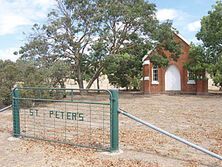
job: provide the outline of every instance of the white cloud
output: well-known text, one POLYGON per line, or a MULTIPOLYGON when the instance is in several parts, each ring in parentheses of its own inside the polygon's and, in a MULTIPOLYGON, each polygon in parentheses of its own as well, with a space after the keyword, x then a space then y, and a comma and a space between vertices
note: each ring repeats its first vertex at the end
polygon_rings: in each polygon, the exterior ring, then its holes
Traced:
POLYGON ((55 0, 0 0, 0 35, 14 34, 17 30, 18 32, 19 27, 24 26, 31 25, 40 20, 46 18, 47 14, 51 8, 55 5, 55 0))
POLYGON ((157 18, 159 21, 172 20, 178 17, 179 15, 178 11, 174 9, 160 9, 158 10, 156 16, 157 14, 157 18))
POLYGON ((201 40, 200 42, 196 37, 194 37, 191 39, 192 43, 199 45, 197 44, 202 44, 201 40))
POLYGON ((13 33, 15 32, 17 27, 24 25, 30 25, 32 22, 28 19, 20 16, 12 15, 14 14, 9 14, 3 17, 0 16, 0 35, 4 35, 13 33))
POLYGON ((199 30, 201 26, 200 20, 199 20, 192 22, 187 25, 187 27, 188 31, 193 32, 195 32, 199 30))
POLYGON ((197 39, 195 38, 195 34, 198 30, 200 27, 200 22, 196 16, 190 14, 185 11, 173 8, 159 8, 156 14, 157 15, 157 19, 162 22, 162 21, 171 20, 173 21, 173 27, 179 30, 180 34, 184 35, 186 38, 193 42, 198 43, 197 39), (194 22, 191 21, 195 20, 194 21, 194 22))
POLYGON ((20 57, 17 55, 12 54, 16 51, 18 51, 18 48, 6 48, 8 49, 0 50, 0 59, 5 60, 10 60, 15 61, 20 57))

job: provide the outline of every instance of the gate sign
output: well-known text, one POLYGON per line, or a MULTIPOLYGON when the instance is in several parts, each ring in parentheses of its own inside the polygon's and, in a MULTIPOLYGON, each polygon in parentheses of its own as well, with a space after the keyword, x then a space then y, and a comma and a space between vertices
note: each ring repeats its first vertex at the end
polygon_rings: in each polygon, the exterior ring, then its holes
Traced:
MULTIPOLYGON (((64 119, 69 120, 73 120, 84 121, 84 115, 83 113, 71 112, 66 112, 66 113, 63 111, 58 111, 50 110, 48 113, 49 118, 64 119)), ((34 116, 39 117, 40 115, 38 114, 38 110, 36 109, 30 109, 29 112, 30 112, 30 116, 34 116)))

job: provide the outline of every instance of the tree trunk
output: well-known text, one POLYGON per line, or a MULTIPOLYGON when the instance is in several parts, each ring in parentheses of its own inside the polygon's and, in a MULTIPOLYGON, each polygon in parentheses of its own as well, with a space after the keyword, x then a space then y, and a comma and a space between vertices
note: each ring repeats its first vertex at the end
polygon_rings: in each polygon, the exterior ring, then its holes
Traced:
POLYGON ((77 80, 79 87, 79 89, 83 89, 84 87, 82 76, 81 69, 80 62, 78 62, 77 69, 77 74, 78 80, 77 80))
POLYGON ((80 80, 79 78, 77 82, 79 86, 79 89, 83 89, 84 87, 83 81, 82 78, 80 80))
POLYGON ((99 80, 99 75, 97 78, 97 85, 98 93, 100 93, 100 89, 99 91, 100 87, 99 80))
POLYGON ((86 88, 89 89, 92 85, 94 81, 98 78, 100 74, 103 69, 103 66, 99 67, 97 71, 95 73, 91 80, 89 82, 86 88))
POLYGON ((60 86, 61 88, 65 88, 65 86, 64 81, 60 81, 60 86))
POLYGON ((222 91, 222 83, 220 83, 220 86, 219 91, 222 91))
MULTIPOLYGON (((60 82, 60 87, 64 89, 65 88, 65 84, 64 81, 60 81, 59 84, 60 82)), ((63 98, 66 98, 66 92, 67 91, 63 90, 63 98)))

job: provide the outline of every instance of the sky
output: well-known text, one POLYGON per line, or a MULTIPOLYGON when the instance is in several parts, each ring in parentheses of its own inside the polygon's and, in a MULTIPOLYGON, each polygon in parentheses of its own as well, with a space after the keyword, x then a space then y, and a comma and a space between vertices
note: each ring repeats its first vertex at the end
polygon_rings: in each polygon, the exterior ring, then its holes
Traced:
MULTIPOLYGON (((6 60, 7 59, 14 61, 19 57, 12 54, 14 51, 18 51, 20 46, 24 45, 26 38, 24 32, 28 33, 31 29, 32 25, 36 23, 40 24, 44 23, 47 19, 47 13, 49 13, 51 9, 55 7, 56 3, 55 0, 0 0, 0 59, 6 60)), ((213 4, 215 4, 216 0, 148 0, 156 5, 157 9, 157 18, 162 22, 168 19, 173 21, 173 27, 177 29, 183 37, 184 37, 190 42, 198 43, 197 39, 195 38, 195 34, 199 31, 200 27, 200 20, 203 16, 207 15, 207 12, 211 9, 213 4)))

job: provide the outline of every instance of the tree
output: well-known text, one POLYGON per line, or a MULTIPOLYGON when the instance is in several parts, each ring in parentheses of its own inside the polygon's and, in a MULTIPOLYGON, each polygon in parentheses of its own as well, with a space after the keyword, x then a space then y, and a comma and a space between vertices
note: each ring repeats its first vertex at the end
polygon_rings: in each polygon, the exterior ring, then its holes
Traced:
POLYGON ((65 88, 65 82, 68 77, 69 79, 70 71, 69 66, 67 66, 65 61, 55 61, 51 64, 47 64, 50 66, 43 66, 44 62, 43 62, 41 66, 37 66, 35 61, 18 59, 16 62, 8 61, 10 60, 4 61, 0 60, 0 104, 8 105, 11 104, 11 91, 14 86, 17 85, 25 87, 43 87, 51 85, 53 87, 57 87, 58 85, 62 88, 65 88))
POLYGON ((157 31, 155 32, 154 36, 158 42, 156 42, 154 46, 155 48, 155 53, 150 59, 152 63, 159 66, 160 67, 164 67, 168 66, 169 62, 169 60, 165 54, 164 51, 168 51, 171 53, 171 57, 170 58, 175 61, 177 61, 177 60, 181 54, 181 48, 180 43, 178 43, 174 40, 175 34, 176 33, 177 33, 176 29, 172 28, 172 22, 168 20, 160 25, 157 31))
POLYGON ((218 90, 222 91, 222 57, 220 57, 215 64, 210 64, 208 70, 209 74, 210 73, 215 85, 219 87, 220 89, 218 90))
MULTIPOLYGON (((85 56, 85 67, 86 65, 85 77, 86 81, 88 81, 89 82, 94 75, 95 71, 99 70, 99 69, 102 65, 103 64, 107 54, 107 50, 103 43, 101 41, 97 41, 92 47, 90 50, 91 50, 90 54, 85 56)), ((97 89, 100 89, 99 80, 100 75, 99 74, 96 80, 97 80, 97 89)), ((103 72, 102 70, 101 72, 103 72)))
MULTIPOLYGON (((155 16, 156 9, 155 5, 143 0, 127 0, 125 1, 101 1, 100 5, 102 9, 104 18, 103 16, 102 23, 103 27, 100 31, 100 38, 104 43, 108 52, 107 55, 110 56, 122 54, 129 54, 135 56, 138 60, 144 55, 144 51, 152 48, 157 46, 161 48, 164 48, 172 53, 172 57, 178 57, 180 54, 180 47, 173 39, 172 23, 168 21, 160 25, 155 16)), ((96 78, 103 69, 102 63, 100 67, 96 72, 94 76, 91 81, 96 78)), ((89 88, 89 87, 92 82, 87 86, 89 88)))
POLYGON ((65 83, 68 78, 70 78, 70 71, 71 71, 69 66, 68 66, 66 62, 59 60, 54 62, 48 67, 50 68, 46 69, 46 72, 48 72, 46 78, 47 76, 50 80, 50 82, 53 87, 57 87, 57 85, 60 85, 61 88, 65 88, 65 83))
POLYGON ((62 59, 67 61, 72 68, 73 74, 72 78, 78 82, 80 88, 83 88, 83 65, 82 67, 83 56, 92 39, 93 34, 95 34, 99 22, 97 18, 94 17, 95 13, 95 9, 93 1, 81 0, 76 0, 72 3, 68 0, 58 0, 58 8, 49 13, 48 18, 48 23, 42 26, 35 24, 33 28, 34 33, 29 36, 30 41, 23 47, 22 46, 19 52, 23 58, 27 58, 35 60, 43 59, 50 63, 57 60, 62 59))
POLYGON ((22 83, 22 86, 27 87, 42 87, 46 85, 50 84, 50 81, 48 77, 47 78, 48 71, 35 65, 36 64, 32 61, 30 61, 18 59, 15 64, 17 72, 18 72, 16 82, 18 82, 22 83))
POLYGON ((205 77, 205 75, 204 75, 206 71, 209 67, 208 61, 206 56, 204 47, 201 45, 195 45, 192 43, 191 42, 191 47, 189 51, 189 58, 188 62, 185 63, 185 67, 187 68, 191 75, 192 74, 195 80, 196 79, 204 79, 205 77))
POLYGON ((20 83, 24 86, 30 86, 28 87, 38 86, 42 86, 47 84, 45 77, 45 72, 37 68, 34 64, 34 63, 26 61, 18 60, 14 62, 8 60, 4 61, 0 60, 0 103, 4 103, 2 104, 7 105, 11 104, 11 93, 12 89, 16 84, 20 83))
POLYGON ((108 77, 109 80, 112 85, 119 87, 126 87, 126 89, 131 88, 138 89, 139 87, 139 83, 141 76, 141 69, 142 67, 140 61, 142 60, 137 60, 136 57, 128 54, 122 54, 118 55, 115 55, 107 58, 105 64, 105 68, 104 72, 108 77))
POLYGON ((171 27, 171 23, 167 22, 160 25, 155 16, 156 9, 155 5, 144 0, 126 0, 122 1, 112 0, 93 0, 89 1, 85 0, 57 0, 59 6, 49 14, 47 24, 42 26, 34 25, 33 29, 34 33, 29 36, 29 41, 21 49, 19 53, 22 57, 30 58, 36 61, 44 59, 47 62, 54 61, 60 59, 69 61, 69 66, 72 67, 72 78, 78 82, 80 88, 84 88, 83 80, 87 78, 88 68, 94 66, 96 63, 96 70, 92 73, 88 84, 85 88, 90 88, 93 83, 100 75, 104 68, 104 61, 106 57, 122 54, 127 54, 132 55, 139 59, 143 56, 144 51, 158 45, 174 53, 173 56, 178 56, 177 52, 178 48, 176 43, 174 42, 171 27), (96 43, 100 43, 103 48, 106 52, 103 59, 100 59, 100 56, 95 56, 91 64, 85 62, 85 60, 90 60, 92 55, 96 55, 101 48, 93 49, 92 48, 96 43))
POLYGON ((216 2, 211 11, 209 11, 207 16, 204 16, 201 20, 201 27, 200 31, 196 34, 197 38, 203 42, 203 46, 206 48, 205 53, 207 60, 210 65, 209 71, 212 78, 216 85, 220 86, 221 88, 222 84, 222 71, 220 68, 222 65, 222 60, 221 62, 222 56, 222 27, 222 4, 221 0, 220 0, 216 2))
POLYGON ((4 104, 5 105, 9 105, 11 102, 11 93, 10 95, 11 90, 15 84, 16 83, 18 71, 17 70, 14 62, 10 61, 9 60, 5 61, 0 60, 0 102, 4 104))

